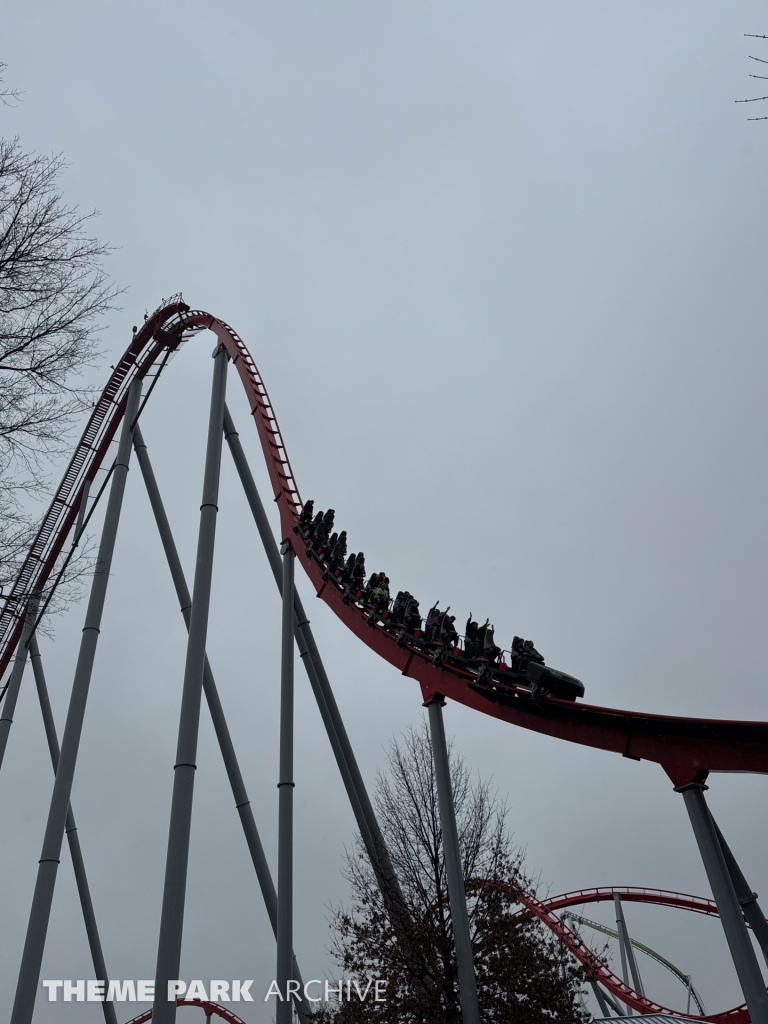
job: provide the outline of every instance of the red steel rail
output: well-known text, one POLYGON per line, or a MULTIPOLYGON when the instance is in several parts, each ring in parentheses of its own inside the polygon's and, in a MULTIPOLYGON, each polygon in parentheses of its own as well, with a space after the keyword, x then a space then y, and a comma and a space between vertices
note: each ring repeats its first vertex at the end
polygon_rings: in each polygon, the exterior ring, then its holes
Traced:
MULTIPOLYGON (((537 917, 560 939, 585 968, 589 977, 594 978, 618 999, 638 1011, 648 1014, 666 1014, 690 1019, 691 1014, 667 1008, 642 995, 626 984, 586 944, 577 933, 566 925, 555 912, 566 907, 613 900, 614 891, 620 894, 622 901, 662 905, 718 917, 717 907, 713 901, 700 897, 663 890, 634 887, 599 887, 572 892, 539 901, 533 894, 515 892, 515 896, 526 909, 537 917)), ((716 1024, 749 1024, 751 1019, 746 1004, 698 1019, 716 1024)))
POLYGON ((400 641, 381 625, 368 625, 367 613, 353 603, 344 604, 342 591, 332 582, 323 580, 321 567, 293 531, 302 503, 279 426, 263 380, 243 341, 225 322, 204 311, 193 311, 177 296, 161 305, 136 333, 113 372, 93 412, 0 615, 0 675, 6 669, 20 637, 26 602, 30 594, 43 592, 51 578, 75 522, 84 490, 105 462, 118 425, 124 413, 130 382, 145 376, 163 354, 178 347, 187 331, 209 328, 228 352, 246 393, 260 439, 280 517, 283 537, 288 538, 319 596, 360 639, 403 674, 418 680, 425 701, 437 693, 512 724, 560 739, 618 753, 624 757, 659 762, 678 785, 705 771, 736 771, 768 773, 768 723, 664 716, 602 707, 552 698, 476 691, 474 675, 453 666, 436 667, 426 653, 400 641))
MULTIPOLYGON (((283 537, 288 539, 320 597, 364 643, 404 674, 418 681, 425 701, 439 694, 510 723, 560 739, 661 764, 677 785, 708 771, 737 771, 768 773, 768 723, 676 717, 621 710, 543 697, 481 693, 471 687, 475 676, 454 666, 436 667, 426 653, 398 639, 380 624, 368 625, 367 613, 353 603, 344 603, 342 591, 330 580, 322 580, 322 568, 293 531, 303 506, 277 420, 263 380, 243 341, 225 322, 203 311, 192 311, 178 296, 163 302, 137 332, 115 368, 92 413, 49 508, 0 613, 0 675, 6 670, 20 637, 26 605, 30 595, 43 593, 52 577, 74 525, 84 493, 106 461, 112 440, 125 411, 129 386, 136 379, 143 379, 163 354, 177 349, 186 332, 208 328, 226 349, 241 380, 259 436, 280 517, 283 537)), ((567 906, 613 899, 613 888, 586 889, 542 901, 527 893, 517 898, 558 936, 594 977, 623 1002, 646 1012, 681 1014, 662 1007, 626 986, 554 912, 567 906)), ((699 913, 717 914, 713 901, 659 890, 629 888, 620 890, 622 899, 677 907, 699 913)), ((244 1024, 234 1012, 211 1002, 180 1000, 178 1005, 195 1005, 233 1024, 244 1024)), ((716 1024, 747 1024, 749 1016, 745 1006, 703 1018, 716 1024)), ((128 1023, 141 1024, 152 1019, 150 1009, 128 1023)))
MULTIPOLYGON (((192 1000, 181 999, 177 999, 177 1006, 193 1006, 203 1008, 205 1015, 214 1015, 221 1018, 229 1024, 245 1024, 245 1021, 232 1011, 216 1003, 196 999, 192 1000)), ((127 1024, 147 1024, 152 1018, 152 1008, 131 1019, 127 1024)))

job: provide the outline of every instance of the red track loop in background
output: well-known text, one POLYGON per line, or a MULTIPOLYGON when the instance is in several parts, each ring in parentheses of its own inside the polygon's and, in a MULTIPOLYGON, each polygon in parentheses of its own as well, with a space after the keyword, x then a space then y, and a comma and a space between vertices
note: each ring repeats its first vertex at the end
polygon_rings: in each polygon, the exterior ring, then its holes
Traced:
MULTIPOLYGON (((192 1006, 202 1008, 207 1015, 212 1015, 220 1017, 229 1024, 246 1024, 236 1013, 216 1003, 207 1001, 178 999, 177 1006, 192 1006)), ((127 1024, 145 1024, 152 1019, 152 1009, 150 1009, 131 1019, 127 1024)))
MULTIPOLYGON (((668 1014, 689 1019, 691 1015, 664 1007, 642 995, 624 983, 583 941, 579 935, 562 922, 555 912, 568 907, 613 900, 613 895, 616 891, 624 902, 635 902, 672 907, 711 916, 719 916, 715 903, 705 898, 663 890, 634 887, 599 887, 576 891, 541 900, 528 893, 515 891, 515 898, 530 912, 540 919, 565 945, 586 969, 588 976, 595 979, 618 999, 638 1011, 648 1014, 668 1014)), ((746 1004, 728 1010, 698 1018, 716 1024, 749 1024, 751 1019, 746 1004)), ((483 880, 468 885, 486 885, 483 880)))

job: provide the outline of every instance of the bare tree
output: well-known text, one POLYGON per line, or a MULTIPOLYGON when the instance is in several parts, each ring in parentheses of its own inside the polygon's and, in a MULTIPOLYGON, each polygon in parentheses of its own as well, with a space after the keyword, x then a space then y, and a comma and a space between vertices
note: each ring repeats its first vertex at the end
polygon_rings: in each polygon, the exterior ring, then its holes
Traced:
MULTIPOLYGON (((461 1024, 457 976, 436 784, 427 723, 418 731, 411 730, 389 747, 387 775, 379 775, 375 801, 379 820, 413 920, 410 942, 420 949, 432 983, 425 987, 391 925, 361 840, 347 859, 346 874, 352 890, 353 907, 333 912, 334 955, 346 974, 364 991, 370 977, 387 981, 385 1002, 359 999, 320 1009, 316 1019, 339 1024, 461 1024)), ((506 810, 487 783, 473 780, 462 759, 451 753, 451 769, 482 1018, 488 1024, 541 1024, 580 1024, 589 1019, 581 1008, 580 993, 583 972, 545 928, 523 911, 514 894, 534 888, 524 872, 522 851, 514 848, 506 824, 506 810)))
MULTIPOLYGON (((68 447, 69 429, 77 415, 91 404, 91 391, 78 379, 97 354, 94 338, 98 318, 113 305, 115 294, 100 266, 109 248, 88 234, 87 226, 95 213, 83 214, 65 203, 59 186, 64 164, 62 156, 45 156, 23 150, 19 138, 0 138, 0 587, 13 580, 36 520, 32 499, 44 493, 47 465, 68 447)), ((19 96, 14 90, 0 91, 0 98, 5 104, 19 96)))

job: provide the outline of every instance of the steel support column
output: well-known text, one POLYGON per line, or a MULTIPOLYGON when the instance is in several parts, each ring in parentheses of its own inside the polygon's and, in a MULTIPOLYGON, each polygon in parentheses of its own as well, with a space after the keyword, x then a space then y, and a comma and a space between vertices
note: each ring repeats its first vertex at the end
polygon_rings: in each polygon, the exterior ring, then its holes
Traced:
MULTIPOLYGON (((618 937, 622 975, 622 979, 627 987, 631 987, 625 946, 620 927, 618 930, 618 937)), ((626 1016, 633 1016, 633 1011, 630 1005, 626 1003, 624 1011, 626 1016)), ((614 895, 614 904, 615 902, 615 893, 614 895)), ((617 925, 618 923, 618 914, 617 916, 617 925)))
MULTIPOLYGON (((277 936, 277 894, 258 831, 210 664, 206 655, 203 682, 203 688, 238 813, 273 931, 277 936)), ((152 508, 185 624, 189 628, 192 600, 145 442, 138 424, 134 427, 134 447, 152 508)), ((302 1023, 308 1020, 298 997, 293 1003, 302 1023)), ((293 976, 303 985, 295 954, 293 960, 293 976)))
POLYGON ((293 777, 294 757, 294 607, 294 553, 287 539, 283 547, 281 658, 281 689, 279 771, 278 877, 277 954, 276 979, 279 992, 286 995, 276 1005, 276 1024, 292 1024, 292 1007, 288 997, 288 981, 292 980, 293 918, 293 791, 295 784, 293 777))
POLYGON ((599 1006, 600 1010, 604 1017, 610 1017, 610 1013, 609 1009, 599 985, 595 979, 590 979, 590 984, 599 1006))
MULTIPOLYGON (((378 884, 388 916, 414 966, 415 972, 426 992, 431 994, 435 986, 421 950, 410 939, 413 923, 350 742, 302 602, 296 591, 294 605, 294 625, 296 642, 362 839, 378 884)), ((225 408, 225 436, 278 588, 282 589, 282 566, 278 546, 229 411, 225 408)))
POLYGON ((83 485, 80 503, 73 538, 73 543, 78 544, 82 531, 87 509, 87 504, 91 485, 91 481, 86 479, 83 485))
POLYGON ((141 396, 141 382, 137 380, 130 386, 101 538, 81 642, 51 801, 10 1024, 31 1024, 69 804, 92 673, 131 453, 131 425, 141 396))
MULTIPOLYGON (((65 828, 79 896, 96 979, 104 982, 106 994, 109 981, 83 858, 71 802, 67 812, 65 828)), ((53 769, 55 775, 58 766, 60 750, 36 634, 32 634, 29 644, 30 657, 53 769)), ((113 1002, 104 1000, 102 1006, 106 1024, 118 1024, 113 1002)))
POLYGON ((452 789, 449 758, 442 713, 444 702, 442 698, 436 697, 427 704, 434 761, 449 898, 456 953, 462 1016, 465 1024, 480 1024, 480 1016, 463 873, 452 789))
POLYGON ((678 788, 683 796, 710 885, 744 996, 753 1024, 768 1024, 768 994, 742 913, 715 827, 704 796, 705 783, 695 782, 678 788))
POLYGON ((605 989, 601 990, 606 1003, 616 1016, 620 1017, 624 1015, 622 1012, 619 1002, 605 989))
POLYGON ((764 958, 768 964, 768 924, 758 902, 758 894, 752 890, 741 870, 719 828, 713 817, 713 822, 739 904, 761 948, 764 958))
POLYGON ((26 609, 24 628, 16 652, 13 666, 3 702, 0 708, 0 768, 2 765, 17 701, 28 655, 29 643, 36 620, 39 600, 34 596, 26 609))
POLYGON ((153 1024, 175 1024, 177 1007, 175 998, 168 1000, 168 981, 179 978, 182 937, 200 711, 205 660, 218 502, 224 406, 228 355, 220 345, 214 354, 214 369, 196 562, 179 725, 160 927, 153 1008, 153 1024))
MULTIPOLYGON (((294 607, 294 622, 296 642, 320 712, 356 821, 389 913, 396 926, 399 920, 407 922, 409 915, 394 869, 328 678, 300 597, 295 592, 294 607)), ((282 591, 282 568, 279 549, 228 408, 225 412, 225 436, 278 588, 282 591)))
MULTIPOLYGON (((618 934, 618 939, 623 947, 622 958, 622 964, 626 955, 632 977, 632 982, 636 991, 645 996, 645 991, 635 955, 635 951, 632 947, 632 942, 625 917, 620 894, 613 892, 613 906, 616 912, 616 930, 618 934)), ((631 1017, 633 1013, 628 1006, 627 1011, 631 1017)), ((629 982, 626 977, 624 982, 629 982)))

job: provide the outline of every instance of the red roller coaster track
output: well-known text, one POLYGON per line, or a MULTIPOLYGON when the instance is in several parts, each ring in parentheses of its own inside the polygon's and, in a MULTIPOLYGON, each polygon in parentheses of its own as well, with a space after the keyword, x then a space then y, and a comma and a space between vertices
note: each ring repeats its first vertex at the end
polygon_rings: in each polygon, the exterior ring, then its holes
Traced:
MULTIPOLYGON (((217 1016, 221 1018, 229 1024, 246 1024, 237 1014, 217 1003, 195 999, 193 1000, 177 999, 177 1006, 192 1006, 202 1008, 207 1016, 217 1016)), ((147 1024, 152 1018, 152 1009, 148 1009, 139 1015, 131 1019, 127 1024, 147 1024)))
MULTIPOLYGON (((44 592, 75 523, 84 494, 104 462, 126 406, 128 388, 134 379, 143 379, 162 356, 178 348, 187 332, 209 328, 227 351, 243 385, 258 433, 280 515, 283 538, 288 538, 317 593, 353 633, 400 672, 418 681, 425 701, 439 694, 518 726, 564 740, 618 753, 628 758, 658 762, 678 786, 712 770, 768 773, 768 723, 665 716, 629 711, 478 687, 474 675, 453 665, 436 666, 424 651, 397 638, 380 624, 369 625, 367 613, 353 602, 345 603, 342 589, 323 577, 323 570, 293 531, 303 507, 287 453, 263 380, 242 339, 223 321, 203 311, 192 311, 178 296, 162 304, 137 331, 102 392, 0 615, 0 675, 6 669, 20 638, 26 603, 31 594, 44 592)), ((639 1010, 673 1013, 626 987, 554 913, 572 903, 607 899, 609 890, 595 889, 543 901, 526 894, 522 902, 559 936, 594 977, 624 1002, 639 1010)), ((622 898, 656 902, 708 914, 717 913, 712 902, 658 890, 621 890, 622 898)), ((742 1024, 750 1019, 745 1007, 702 1019, 720 1023, 742 1024)), ((236 1024, 239 1017, 211 1003, 212 1012, 236 1024)), ((129 1024, 138 1024, 151 1018, 144 1013, 129 1024)))
MULTIPOLYGON (((619 894, 623 902, 636 902, 677 908, 709 916, 719 916, 715 902, 701 897, 663 890, 635 887, 599 887, 570 892, 541 901, 529 893, 516 894, 517 898, 526 909, 541 920, 566 946, 586 969, 589 976, 595 979, 618 999, 635 1010, 648 1014, 666 1014, 690 1019, 690 1014, 667 1008, 642 995, 626 984, 588 947, 576 932, 568 928, 556 913, 569 907, 613 900, 614 891, 619 894)), ((749 1024, 751 1019, 746 1004, 735 1008, 699 1018, 717 1024, 749 1024)))
POLYGON ((293 532, 302 504, 286 450, 263 380, 243 341, 225 322, 205 312, 192 310, 177 297, 161 306, 141 327, 115 368, 95 408, 0 615, 0 673, 5 671, 20 636, 27 595, 44 589, 75 522, 86 482, 90 485, 103 462, 125 409, 128 387, 135 378, 144 378, 162 354, 179 346, 185 331, 208 328, 227 350, 244 387, 260 439, 280 516, 283 536, 288 538, 319 595, 360 639, 403 674, 419 681, 425 701, 437 693, 510 723, 557 738, 661 764, 678 786, 704 771, 735 771, 768 773, 768 723, 677 717, 627 711, 544 697, 477 692, 475 676, 454 666, 436 667, 427 653, 408 644, 399 647, 396 637, 380 625, 368 625, 366 613, 353 603, 344 604, 342 591, 330 581, 323 581, 321 565, 311 557, 293 532))

